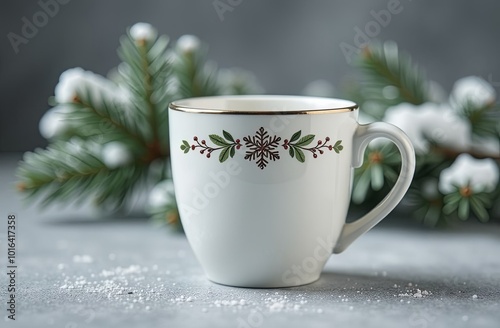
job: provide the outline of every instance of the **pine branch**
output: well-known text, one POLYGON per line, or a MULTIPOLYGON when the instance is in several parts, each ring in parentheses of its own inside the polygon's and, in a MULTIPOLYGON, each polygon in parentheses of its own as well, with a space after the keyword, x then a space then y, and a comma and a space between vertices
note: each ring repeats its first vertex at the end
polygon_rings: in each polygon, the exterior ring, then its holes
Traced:
POLYGON ((397 178, 397 174, 400 164, 400 155, 393 144, 387 144, 377 148, 372 148, 365 152, 363 164, 361 167, 355 170, 354 181, 354 187, 352 195, 352 199, 354 203, 358 204, 363 202, 373 194, 373 191, 378 192, 385 186, 394 184, 397 178))
POLYGON ((408 203, 412 211, 414 217, 424 225, 430 227, 436 227, 444 223, 449 218, 442 212, 443 206, 443 196, 439 193, 430 196, 421 192, 423 187, 421 183, 418 183, 412 186, 408 192, 408 203))
MULTIPOLYGON (((172 227, 178 231, 183 231, 182 225, 180 219, 179 210, 175 201, 172 201, 155 207, 150 206, 147 208, 148 212, 155 221, 163 225, 166 224, 172 227)), ((171 193, 170 197, 174 198, 176 196, 171 193)))
POLYGON ((145 124, 143 120, 139 117, 133 118, 127 114, 127 109, 122 108, 113 101, 109 100, 103 92, 98 90, 101 95, 101 102, 96 102, 90 92, 77 93, 76 102, 67 104, 74 109, 65 115, 68 121, 73 122, 71 131, 74 136, 78 136, 84 138, 100 137, 101 142, 120 139, 125 140, 132 145, 139 147, 147 144, 141 134, 141 125, 145 124))
MULTIPOLYGON (((222 91, 215 66, 206 62, 204 49, 199 48, 199 40, 195 37, 184 38, 183 46, 176 48, 176 61, 167 55, 169 40, 166 36, 157 37, 156 30, 148 24, 140 23, 133 26, 120 40, 119 56, 123 61, 114 72, 112 82, 94 74, 80 69, 69 70, 56 89, 56 98, 65 104, 51 104, 64 106, 64 111, 54 112, 63 115, 70 124, 64 127, 64 131, 57 131, 61 116, 46 121, 55 130, 48 149, 27 153, 18 168, 19 190, 30 198, 39 197, 45 205, 54 202, 80 202, 91 197, 100 205, 110 205, 116 208, 120 207, 130 195, 144 183, 154 184, 168 176, 169 141, 168 105, 173 99, 195 96, 214 95, 222 91)), ((173 195, 172 202, 154 210, 154 216, 166 216, 170 223, 176 224, 179 218, 173 195)), ((245 73, 232 80, 243 91, 246 77, 252 82, 248 86, 257 87, 254 79, 250 79, 250 74, 245 73)))
POLYGON ((461 108, 459 108, 460 113, 469 121, 474 135, 479 137, 494 138, 500 138, 500 106, 496 104, 489 104, 479 107, 476 106, 471 102, 465 104, 461 104, 461 108))
MULTIPOLYGON (((470 124, 473 136, 479 138, 476 142, 462 148, 470 148, 457 150, 436 142, 428 137, 429 151, 417 154, 415 175, 407 199, 413 211, 424 224, 431 226, 439 225, 455 219, 465 220, 472 216, 484 222, 500 214, 500 196, 500 184, 494 192, 480 192, 481 187, 463 186, 457 186, 455 191, 445 194, 437 187, 445 169, 450 169, 460 155, 468 154, 477 159, 494 159, 500 169, 500 154, 491 151, 484 153, 488 147, 483 147, 478 143, 484 140, 495 146, 495 139, 500 140, 500 107, 492 103, 494 95, 482 102, 478 101, 462 104, 457 102, 451 104, 470 124)), ((367 46, 361 55, 358 64, 364 74, 362 82, 350 87, 350 94, 360 102, 362 110, 378 119, 383 119, 387 108, 404 103, 420 105, 435 98, 422 70, 412 62, 410 56, 400 53, 396 44, 392 42, 367 46)), ((363 166, 355 171, 353 194, 352 198, 355 203, 367 202, 372 203, 376 202, 381 190, 396 176, 397 164, 385 162, 387 155, 380 149, 370 149, 366 154, 363 166)), ((477 80, 465 81, 471 85, 462 83, 460 93, 469 92, 474 99, 475 92, 478 92, 477 80)), ((484 87, 490 94, 494 93, 490 88, 484 87)), ((456 166, 452 170, 460 170, 456 166)))
POLYGON ((397 45, 393 42, 386 42, 382 45, 371 45, 366 47, 362 53, 361 59, 359 64, 360 68, 365 72, 366 78, 362 85, 364 97, 371 100, 382 102, 388 107, 402 102, 406 102, 418 105, 423 103, 428 100, 427 90, 428 86, 423 70, 413 63, 409 55, 400 53, 397 45), (392 90, 389 88, 396 88, 392 90))
POLYGON ((146 42, 137 42, 129 36, 121 38, 121 46, 118 51, 119 55, 123 61, 120 71, 123 80, 131 91, 136 114, 142 113, 145 116, 148 123, 144 132, 147 133, 147 143, 146 148, 148 149, 147 160, 151 161, 157 158, 168 156, 168 114, 167 110, 168 104, 172 100, 172 96, 168 91, 168 82, 171 77, 172 71, 166 55, 166 51, 169 41, 166 36, 161 36, 155 40, 146 42))
POLYGON ((37 196, 41 198, 43 205, 47 205, 55 201, 62 202, 80 201, 91 196, 98 205, 107 204, 118 207, 122 204, 146 171, 146 166, 140 163, 136 163, 120 169, 108 169, 96 152, 91 146, 76 147, 67 142, 57 142, 44 150, 40 149, 32 153, 26 153, 17 171, 17 175, 20 179, 18 189, 22 191, 30 198, 37 196))
POLYGON ((465 153, 479 159, 491 158, 495 160, 500 162, 500 154, 497 155, 485 154, 474 149, 470 149, 466 151, 462 150, 459 151, 454 149, 448 148, 441 146, 433 146, 430 152, 435 155, 440 155, 445 159, 452 160, 456 159, 458 156, 465 153))
POLYGON ((455 214, 459 219, 464 221, 468 219, 472 213, 482 222, 486 222, 491 218, 487 210, 490 210, 493 203, 493 193, 481 192, 475 194, 469 186, 461 187, 456 185, 456 191, 445 196, 444 201, 443 213, 450 215, 455 214))
MULTIPOLYGON (((500 182, 497 186, 496 190, 492 193, 492 198, 494 201, 492 207, 490 211, 490 215, 492 219, 497 221, 500 222, 500 182)), ((499 171, 500 169, 500 162, 499 164, 499 171)))
POLYGON ((179 98, 185 98, 206 96, 210 96, 220 94, 217 82, 216 67, 214 63, 208 63, 206 59, 206 48, 202 47, 193 51, 182 51, 181 49, 177 49, 175 54, 176 58, 175 73, 179 82, 178 95, 179 98))
MULTIPOLYGON (((72 102, 65 105, 72 107, 66 117, 71 123, 71 135, 50 145, 46 150, 39 150, 35 153, 27 153, 25 159, 19 166, 18 175, 20 179, 19 189, 29 196, 39 195, 43 200, 43 204, 59 201, 82 200, 92 196, 98 204, 109 204, 115 207, 120 207, 143 176, 147 175, 151 163, 158 160, 165 162, 168 156, 168 130, 167 107, 171 97, 167 90, 168 79, 171 78, 171 69, 166 56, 168 38, 162 37, 152 40, 135 40, 129 35, 122 38, 119 53, 123 61, 119 68, 120 77, 116 90, 109 84, 101 82, 95 83, 90 79, 76 88, 76 93, 72 102), (101 145, 111 141, 118 141, 126 146, 134 160, 127 165, 110 169, 103 160, 103 155, 100 151, 101 145), (84 139, 79 144, 86 145, 93 145, 93 150, 86 146, 77 146, 72 142, 76 136, 84 139), (116 98, 122 94, 131 98, 123 99, 116 98)), ((163 177, 162 173, 155 181, 163 177)))

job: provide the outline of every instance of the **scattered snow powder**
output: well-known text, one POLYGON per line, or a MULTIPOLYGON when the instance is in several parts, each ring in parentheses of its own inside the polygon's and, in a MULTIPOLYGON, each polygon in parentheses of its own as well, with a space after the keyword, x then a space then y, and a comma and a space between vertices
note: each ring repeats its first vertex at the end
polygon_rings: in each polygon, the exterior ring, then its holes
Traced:
POLYGON ((269 305, 269 310, 272 312, 280 312, 285 307, 284 303, 280 302, 276 302, 269 305))
POLYGON ((416 290, 406 290, 406 292, 405 293, 401 293, 396 296, 400 297, 407 297, 422 298, 432 295, 432 294, 430 291, 424 290, 423 291, 417 288, 416 290))

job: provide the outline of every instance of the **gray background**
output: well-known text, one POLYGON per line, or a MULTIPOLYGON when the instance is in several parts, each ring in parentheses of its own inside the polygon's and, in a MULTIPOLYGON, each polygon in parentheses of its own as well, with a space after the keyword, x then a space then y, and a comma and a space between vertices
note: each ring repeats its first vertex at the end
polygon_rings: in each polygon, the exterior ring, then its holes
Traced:
MULTIPOLYGON (((46 144, 38 132, 38 121, 48 108, 47 98, 52 95, 60 73, 77 65, 104 75, 119 62, 116 52, 119 37, 127 27, 138 21, 148 21, 173 39, 183 34, 195 34, 210 45, 210 58, 216 60, 221 67, 242 67, 253 71, 259 78, 268 93, 296 94, 301 92, 305 85, 312 80, 324 78, 339 86, 343 78, 355 70, 347 64, 339 46, 341 42, 353 43, 355 27, 364 28, 373 18, 369 11, 386 9, 390 0, 364 1, 280 1, 244 0, 230 12, 226 12, 223 21, 219 19, 211 0, 153 1, 121 1, 73 0, 59 8, 59 12, 49 20, 27 44, 20 45, 19 54, 15 54, 6 35, 10 32, 21 34, 23 16, 30 20, 41 8, 37 1, 3 1, 0 14, 0 152, 29 150, 46 144)), ((445 0, 441 1, 401 0, 402 12, 393 16, 389 24, 377 35, 380 40, 394 39, 428 70, 429 76, 449 90, 456 79, 472 74, 500 81, 500 69, 497 64, 499 52, 498 33, 500 29, 500 1, 445 0)))

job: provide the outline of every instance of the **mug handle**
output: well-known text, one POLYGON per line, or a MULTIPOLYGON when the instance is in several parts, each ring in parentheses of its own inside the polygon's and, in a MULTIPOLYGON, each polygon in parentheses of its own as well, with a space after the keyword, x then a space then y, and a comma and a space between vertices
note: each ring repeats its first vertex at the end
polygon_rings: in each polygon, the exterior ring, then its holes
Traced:
POLYGON ((353 140, 352 167, 359 167, 363 164, 364 153, 370 141, 376 138, 382 137, 387 138, 395 144, 401 153, 402 164, 399 176, 395 184, 392 189, 378 205, 365 215, 359 219, 351 223, 345 223, 333 252, 337 254, 345 250, 353 241, 372 228, 377 224, 391 212, 401 200, 410 186, 415 170, 415 155, 413 146, 410 140, 404 132, 395 126, 384 122, 377 122, 365 125, 359 125, 355 133, 353 140))

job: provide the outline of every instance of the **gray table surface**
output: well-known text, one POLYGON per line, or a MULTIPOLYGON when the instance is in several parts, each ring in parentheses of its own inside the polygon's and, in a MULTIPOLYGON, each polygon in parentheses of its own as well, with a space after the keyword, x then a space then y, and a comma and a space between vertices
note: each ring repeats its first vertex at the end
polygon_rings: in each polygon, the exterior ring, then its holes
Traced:
POLYGON ((446 231, 404 227, 385 224, 369 232, 343 253, 330 258, 319 281, 303 287, 284 289, 250 289, 226 287, 207 281, 184 236, 170 232, 143 219, 121 218, 98 218, 94 210, 86 208, 51 208, 44 212, 34 207, 23 208, 19 196, 13 191, 14 171, 18 155, 0 155, 0 260, 1 327, 242 327, 441 327, 500 327, 500 225, 468 225, 446 231), (15 322, 6 319, 7 281, 6 270, 6 218, 9 212, 17 215, 18 240, 17 313, 15 322))

